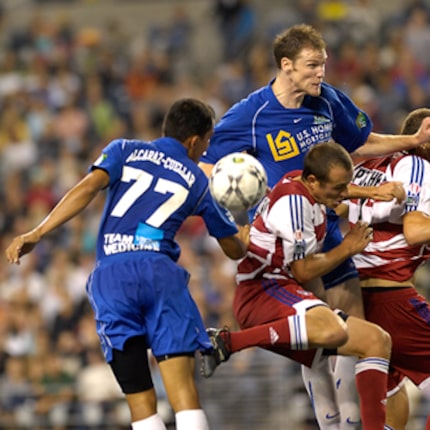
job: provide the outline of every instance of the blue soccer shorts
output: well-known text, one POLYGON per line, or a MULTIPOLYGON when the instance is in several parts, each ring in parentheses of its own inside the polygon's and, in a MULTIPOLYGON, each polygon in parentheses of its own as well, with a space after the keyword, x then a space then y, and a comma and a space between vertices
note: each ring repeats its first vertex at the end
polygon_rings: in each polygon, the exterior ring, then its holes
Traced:
MULTIPOLYGON (((325 289, 327 290, 348 280, 353 278, 358 277, 358 272, 351 258, 349 258, 343 262, 332 271, 322 277, 325 289)), ((340 230, 339 223, 339 218, 333 209, 327 209, 327 231, 323 246, 322 252, 327 252, 339 245, 343 241, 343 236, 340 230)))
POLYGON ((111 258, 97 264, 87 282, 87 293, 95 314, 96 326, 106 361, 110 362, 113 356, 112 349, 122 350, 127 339, 137 336, 144 336, 155 357, 186 354, 200 350, 206 350, 212 347, 199 311, 188 289, 189 273, 166 255, 153 252, 143 252, 111 258))

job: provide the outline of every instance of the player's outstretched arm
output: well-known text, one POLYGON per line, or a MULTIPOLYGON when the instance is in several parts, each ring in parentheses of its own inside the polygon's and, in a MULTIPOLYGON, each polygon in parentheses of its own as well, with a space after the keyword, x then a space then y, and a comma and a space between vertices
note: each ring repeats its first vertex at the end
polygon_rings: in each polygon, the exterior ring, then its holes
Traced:
POLYGON ((236 260, 241 258, 245 256, 247 248, 249 241, 249 235, 250 225, 249 224, 245 225, 237 225, 238 230, 239 230, 237 234, 233 236, 229 236, 221 239, 217 239, 225 255, 232 259, 236 260))
POLYGON ((362 251, 372 239, 373 235, 373 229, 366 223, 357 222, 345 236, 343 240, 339 245, 327 252, 311 254, 302 259, 294 260, 290 265, 291 272, 296 280, 301 284, 308 282, 313 279, 324 275, 328 273, 345 260, 362 251))
POLYGON ((420 127, 416 133, 411 135, 389 135, 374 133, 370 133, 368 139, 365 144, 358 148, 352 155, 355 156, 376 156, 389 154, 404 150, 415 148, 430 141, 430 116, 423 119, 420 127))
POLYGON ((402 203, 406 197, 406 194, 402 182, 396 181, 390 181, 382 184, 378 186, 370 186, 366 187, 358 186, 351 184, 348 187, 348 199, 357 198, 370 198, 379 201, 390 201, 395 199, 398 204, 402 203))
POLYGON ((109 182, 109 176, 104 170, 96 169, 85 177, 67 193, 41 223, 29 232, 18 236, 14 238, 5 251, 7 262, 12 263, 19 264, 22 256, 30 252, 43 236, 59 227, 82 211, 93 199, 99 191, 107 186, 109 182))
POLYGON ((403 232, 406 239, 408 245, 416 246, 430 243, 430 217, 423 212, 419 211, 411 211, 413 212, 406 213, 403 218, 403 232))

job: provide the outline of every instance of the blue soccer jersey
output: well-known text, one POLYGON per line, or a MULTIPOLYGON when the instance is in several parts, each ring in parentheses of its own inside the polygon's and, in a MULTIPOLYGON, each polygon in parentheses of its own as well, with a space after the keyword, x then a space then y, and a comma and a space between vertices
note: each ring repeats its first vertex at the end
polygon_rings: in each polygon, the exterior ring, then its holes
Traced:
POLYGON ((176 261, 179 256, 180 250, 174 239, 176 233, 186 218, 191 215, 201 215, 210 235, 219 238, 236 234, 237 228, 228 212, 215 203, 208 190, 208 180, 202 171, 188 156, 184 146, 172 138, 162 138, 149 143, 136 140, 119 139, 111 142, 103 151, 101 155, 91 167, 103 169, 109 174, 110 183, 100 227, 97 245, 97 260, 103 260, 107 258, 124 256, 141 251, 152 251, 166 254, 176 261))
POLYGON ((273 80, 270 84, 256 91, 235 105, 224 115, 216 126, 207 151, 200 161, 213 164, 228 153, 239 151, 249 152, 262 162, 267 172, 269 186, 273 187, 284 174, 290 171, 303 168, 303 157, 312 145, 333 139, 351 153, 365 142, 372 128, 372 123, 368 116, 362 111, 342 92, 326 83, 322 84, 321 95, 317 97, 305 96, 302 106, 295 109, 287 109, 280 104, 273 92, 271 84, 273 80))
MULTIPOLYGON (((306 152, 314 145, 331 139, 342 145, 348 152, 352 152, 365 143, 372 129, 372 123, 369 117, 353 103, 351 99, 341 91, 326 83, 322 83, 320 97, 305 95, 301 108, 286 108, 280 104, 272 89, 273 79, 268 85, 254 92, 236 104, 224 115, 216 126, 208 149, 201 159, 202 162, 213 164, 228 153, 245 151, 254 155, 264 165, 268 178, 268 186, 273 187, 286 173, 296 170, 302 170, 306 152)), ((330 288, 352 277, 357 276, 357 272, 350 258, 329 274, 323 277, 325 287, 330 288)), ((336 216, 329 212, 327 235, 323 251, 327 251, 339 244, 342 239, 336 216)), ((252 220, 256 207, 248 213, 252 220)))
POLYGON ((122 350, 128 338, 144 335, 147 344, 156 356, 187 353, 212 348, 198 309, 188 289, 189 273, 176 263, 180 250, 173 237, 185 219, 192 214, 202 216, 210 235, 219 238, 234 235, 238 231, 230 213, 216 204, 208 190, 208 179, 200 168, 187 155, 186 148, 173 138, 161 138, 149 143, 136 140, 121 139, 112 141, 90 169, 103 169, 109 174, 110 182, 97 243, 97 263, 88 280, 86 288, 95 316, 97 329, 106 361, 111 362, 114 349, 122 350))

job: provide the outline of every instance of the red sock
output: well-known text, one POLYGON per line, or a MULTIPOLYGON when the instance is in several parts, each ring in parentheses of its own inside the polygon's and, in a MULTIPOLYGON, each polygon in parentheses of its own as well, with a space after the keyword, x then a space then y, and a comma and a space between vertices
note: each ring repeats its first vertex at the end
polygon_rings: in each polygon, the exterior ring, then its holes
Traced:
POLYGON ((426 424, 425 430, 430 430, 430 414, 427 419, 426 424))
POLYGON ((358 361, 356 367, 356 384, 360 399, 360 406, 362 426, 363 430, 384 430, 386 411, 386 399, 388 371, 388 360, 375 357, 370 357, 358 361))
POLYGON ((249 347, 257 346, 262 347, 269 347, 275 345, 290 346, 290 332, 287 318, 274 322, 234 332, 229 332, 230 340, 230 352, 233 353, 249 347))

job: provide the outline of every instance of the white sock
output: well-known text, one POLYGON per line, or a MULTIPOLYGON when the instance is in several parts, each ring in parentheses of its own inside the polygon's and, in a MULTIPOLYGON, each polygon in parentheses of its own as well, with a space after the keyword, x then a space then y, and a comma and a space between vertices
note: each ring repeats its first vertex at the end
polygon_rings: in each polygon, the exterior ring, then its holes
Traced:
POLYGON ((360 421, 360 411, 359 398, 356 386, 355 377, 355 366, 357 361, 357 357, 348 356, 337 356, 334 372, 334 376, 337 400, 340 412, 341 420, 340 430, 355 430, 361 428, 360 421))
POLYGON ((319 360, 314 363, 311 368, 302 365, 302 378, 311 401, 318 424, 321 430, 339 430, 340 420, 340 415, 337 406, 333 380, 333 374, 328 356, 322 356, 319 360))
POLYGON ((138 421, 132 422, 131 426, 133 430, 166 430, 166 427, 160 416, 156 414, 146 418, 138 421))
POLYGON ((176 423, 176 430, 209 430, 209 427, 205 413, 202 409, 197 409, 195 410, 184 410, 176 413, 175 417, 176 423))

